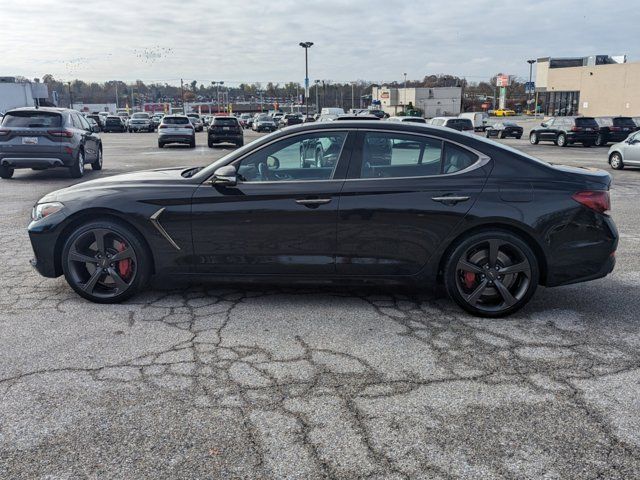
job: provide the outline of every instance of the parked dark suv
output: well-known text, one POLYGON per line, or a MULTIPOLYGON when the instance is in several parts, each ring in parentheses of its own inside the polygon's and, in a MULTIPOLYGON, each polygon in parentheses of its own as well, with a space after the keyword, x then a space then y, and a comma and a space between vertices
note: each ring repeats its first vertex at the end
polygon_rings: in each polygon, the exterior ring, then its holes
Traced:
POLYGON ((595 143, 596 146, 605 146, 610 142, 617 143, 623 141, 633 132, 638 128, 635 123, 632 117, 596 117, 595 120, 599 127, 599 132, 596 138, 595 143))
POLYGON ((96 133, 97 128, 92 128, 84 116, 74 110, 55 108, 34 108, 30 107, 11 110, 4 115, 0 129, 0 178, 12 178, 15 168, 31 168, 35 170, 42 170, 54 167, 68 167, 73 178, 81 178, 84 172, 84 165, 89 162, 94 170, 100 170, 102 166, 102 141, 96 133))
POLYGON ((596 121, 593 117, 553 117, 542 122, 540 127, 532 129, 529 136, 531 144, 537 144, 541 141, 550 141, 562 147, 576 143, 580 143, 587 148, 594 145, 599 132, 599 127, 596 121))
POLYGON ((226 116, 216 116, 211 120, 211 124, 208 128, 208 145, 211 149, 214 144, 223 143, 233 143, 239 147, 244 145, 243 134, 243 130, 237 118, 226 116))

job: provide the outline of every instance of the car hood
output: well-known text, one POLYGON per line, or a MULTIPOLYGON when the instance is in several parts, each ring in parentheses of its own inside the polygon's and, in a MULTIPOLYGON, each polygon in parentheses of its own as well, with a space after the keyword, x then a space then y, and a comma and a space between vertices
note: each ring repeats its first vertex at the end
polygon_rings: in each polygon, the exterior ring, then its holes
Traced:
POLYGON ((181 172, 190 167, 173 167, 175 168, 147 170, 116 175, 84 182, 62 189, 49 193, 37 202, 41 203, 55 201, 71 201, 81 198, 87 198, 88 195, 97 196, 130 188, 139 188, 147 186, 153 186, 161 184, 181 182, 187 183, 189 179, 182 177, 181 172))

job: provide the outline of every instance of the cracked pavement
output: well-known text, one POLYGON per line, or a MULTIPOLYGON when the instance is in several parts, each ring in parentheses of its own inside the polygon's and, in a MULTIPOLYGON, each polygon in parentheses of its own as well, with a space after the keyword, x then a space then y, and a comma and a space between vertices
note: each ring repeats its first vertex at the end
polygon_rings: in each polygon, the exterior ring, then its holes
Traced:
MULTIPOLYGON (((0 478, 289 478, 450 479, 454 478, 567 479, 627 479, 640 477, 640 301, 635 291, 640 280, 638 213, 640 170, 615 172, 612 196, 615 219, 622 234, 617 267, 611 276, 594 282, 538 291, 530 305, 514 316, 496 321, 468 316, 447 299, 404 289, 303 288, 177 284, 160 279, 147 291, 121 305, 94 305, 75 295, 62 278, 44 280, 27 264, 32 255, 26 230, 31 205, 46 192, 74 183, 64 171, 26 172, 0 184, 5 213, 0 218, 0 385, 0 478)), ((105 169, 99 176, 152 167, 206 163, 226 152, 222 149, 156 149, 154 134, 105 134, 105 169)), ((605 149, 556 148, 506 140, 510 144, 549 160, 604 168, 605 149)), ((86 180, 99 175, 89 170, 86 180)))

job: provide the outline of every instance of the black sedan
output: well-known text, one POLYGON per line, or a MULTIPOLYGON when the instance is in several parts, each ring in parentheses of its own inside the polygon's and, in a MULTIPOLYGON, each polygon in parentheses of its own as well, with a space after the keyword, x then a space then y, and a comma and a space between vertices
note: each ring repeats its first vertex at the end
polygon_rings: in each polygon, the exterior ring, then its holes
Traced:
POLYGON ((152 275, 212 277, 219 281, 348 282, 407 283, 425 287, 443 283, 450 297, 469 313, 482 316, 501 316, 515 312, 529 301, 539 284, 549 287, 605 277, 614 268, 618 234, 609 213, 610 176, 604 171, 551 165, 494 142, 447 129, 405 123, 346 121, 295 126, 260 138, 205 167, 150 170, 87 182, 48 194, 34 205, 29 233, 35 255, 33 264, 44 277, 65 276, 70 286, 83 298, 102 303, 120 302, 142 289, 152 275), (321 159, 309 165, 300 156, 306 144, 332 144, 321 159))
POLYGON ((501 138, 514 137, 519 140, 523 134, 523 128, 514 122, 499 122, 494 124, 486 129, 486 138, 496 137, 501 138))

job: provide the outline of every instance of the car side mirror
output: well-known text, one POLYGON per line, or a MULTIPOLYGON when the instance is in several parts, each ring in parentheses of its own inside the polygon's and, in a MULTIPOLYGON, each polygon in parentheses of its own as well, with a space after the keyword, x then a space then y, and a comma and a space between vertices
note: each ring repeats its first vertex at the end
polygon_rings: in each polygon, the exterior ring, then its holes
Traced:
POLYGON ((95 125, 91 126, 91 132, 96 133, 98 133, 100 130, 99 126, 95 125))
POLYGON ((233 186, 237 185, 237 171, 234 165, 227 165, 219 168, 215 171, 213 176, 212 183, 213 186, 233 186))
POLYGON ((540 124, 542 127, 547 127, 547 123, 543 122, 540 124))

